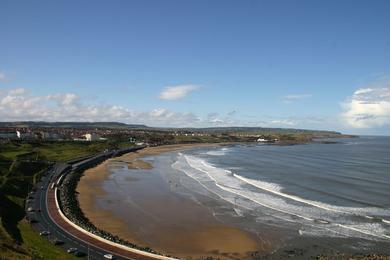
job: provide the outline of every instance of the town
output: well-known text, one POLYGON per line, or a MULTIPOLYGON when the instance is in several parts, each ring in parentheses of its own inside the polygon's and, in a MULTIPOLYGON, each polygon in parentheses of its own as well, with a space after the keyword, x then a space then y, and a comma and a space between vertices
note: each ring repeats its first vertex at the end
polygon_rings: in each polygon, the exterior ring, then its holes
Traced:
POLYGON ((295 129, 248 127, 204 128, 155 128, 142 125, 128 125, 120 123, 105 122, 99 123, 80 123, 64 122, 50 123, 42 122, 38 123, 26 122, 11 122, 13 123, 2 122, 0 125, 0 139, 2 142, 13 141, 81 141, 91 142, 96 141, 119 140, 139 145, 148 144, 153 146, 155 145, 185 143, 218 142, 273 142, 277 141, 290 142, 306 142, 310 141, 314 138, 329 137, 341 137, 341 133, 330 131, 319 131, 295 129))

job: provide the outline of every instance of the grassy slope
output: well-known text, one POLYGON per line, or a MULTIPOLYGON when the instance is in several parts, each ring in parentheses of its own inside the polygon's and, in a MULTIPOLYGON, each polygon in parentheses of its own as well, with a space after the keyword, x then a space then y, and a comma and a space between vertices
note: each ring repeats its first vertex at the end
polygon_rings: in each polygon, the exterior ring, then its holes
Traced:
POLYGON ((53 246, 50 242, 43 238, 39 236, 25 220, 19 221, 18 228, 22 235, 22 239, 23 243, 20 244, 12 242, 12 238, 6 233, 0 225, 0 236, 2 239, 0 245, 0 259, 40 259, 79 259, 74 256, 70 255, 60 248, 53 246))
POLYGON ((0 143, 0 254, 0 259, 74 259, 65 252, 38 235, 24 219, 24 203, 29 190, 45 171, 48 166, 48 161, 63 161, 96 153, 108 149, 128 146, 128 143, 123 143, 95 142, 90 143, 82 142, 60 142, 38 143, 28 143, 12 142, 12 143, 0 143))
POLYGON ((54 246, 45 239, 39 236, 26 221, 22 220, 18 226, 21 231, 24 244, 31 252, 34 259, 79 259, 66 253, 63 249, 54 246))
POLYGON ((27 157, 34 160, 38 157, 38 160, 40 157, 51 161, 66 161, 73 158, 78 157, 84 156, 102 151, 105 149, 114 149, 120 147, 128 146, 128 143, 121 143, 99 142, 67 142, 55 142, 33 143, 26 143, 14 142, 3 144, 1 144, 0 152, 0 156, 7 158, 12 160, 18 157, 20 158, 27 157))

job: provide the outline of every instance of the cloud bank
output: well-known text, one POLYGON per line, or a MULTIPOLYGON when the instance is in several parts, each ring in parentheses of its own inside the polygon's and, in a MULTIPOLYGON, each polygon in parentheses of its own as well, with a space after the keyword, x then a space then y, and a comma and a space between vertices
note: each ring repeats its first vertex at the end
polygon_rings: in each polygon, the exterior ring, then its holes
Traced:
POLYGON ((240 115, 238 111, 234 110, 224 114, 212 112, 202 117, 190 112, 186 113, 175 112, 164 108, 156 108, 149 111, 141 111, 121 106, 86 102, 86 99, 73 93, 54 93, 46 95, 32 95, 31 92, 23 88, 14 88, 0 91, 0 121, 27 121, 29 120, 50 121, 115 121, 133 124, 144 124, 149 126, 166 127, 212 127, 235 126, 290 127, 294 127, 313 126, 314 129, 320 129, 329 123, 317 118, 310 118, 290 117, 278 118, 266 116, 250 116, 240 115))
POLYGON ((354 128, 371 128, 390 125, 390 80, 389 83, 357 89, 342 105, 344 110, 341 117, 333 116, 327 117, 274 117, 266 115, 243 115, 235 110, 222 113, 210 112, 202 117, 191 112, 180 113, 164 108, 157 108, 147 111, 142 111, 121 106, 97 103, 92 103, 85 98, 74 93, 53 93, 45 95, 34 95, 26 89, 22 88, 4 89, 0 90, 0 121, 24 121, 28 120, 53 121, 115 121, 134 124, 144 124, 149 126, 166 127, 187 127, 240 126, 285 127, 320 129, 336 129, 344 125, 354 128))
POLYGON ((178 85, 180 86, 175 86, 167 87, 160 93, 159 98, 163 100, 176 100, 181 99, 185 97, 192 92, 198 89, 199 87, 196 85, 178 85))
POLYGON ((30 120, 49 121, 115 121, 134 124, 145 124, 149 126, 178 127, 246 126, 264 126, 268 127, 275 126, 290 126, 295 125, 295 121, 270 118, 263 120, 243 120, 236 117, 237 111, 231 111, 223 114, 212 112, 208 114, 203 118, 192 113, 182 113, 171 111, 165 108, 156 108, 149 111, 140 111, 120 106, 103 104, 91 104, 84 101, 85 99, 73 93, 55 93, 39 96, 30 94, 29 91, 23 88, 15 88, 6 90, 0 91, 0 115, 1 121, 26 121, 30 120))
POLYGON ((22 88, 18 88, 0 92, 0 117, 2 121, 17 121, 32 120, 55 121, 117 121, 138 124, 146 124, 152 126, 194 126, 201 120, 192 113, 176 113, 163 108, 159 108, 145 112, 114 105, 99 105, 101 104, 88 105, 83 102, 82 98, 73 93, 58 93, 40 96, 29 95, 27 90, 22 88))
POLYGON ((379 127, 387 125, 390 125, 390 80, 386 80, 372 86, 358 89, 353 93, 352 97, 348 98, 342 105, 344 109, 342 116, 348 125, 354 128, 370 128, 379 127))

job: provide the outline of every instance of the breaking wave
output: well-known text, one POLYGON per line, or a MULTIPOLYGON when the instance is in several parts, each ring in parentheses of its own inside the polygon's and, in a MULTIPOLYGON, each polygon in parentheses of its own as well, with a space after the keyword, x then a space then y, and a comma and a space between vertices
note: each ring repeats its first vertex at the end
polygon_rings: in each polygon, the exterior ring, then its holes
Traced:
POLYGON ((274 217, 276 221, 292 222, 298 225, 305 226, 305 231, 299 229, 302 234, 312 234, 335 236, 362 237, 368 239, 390 240, 389 223, 390 225, 390 209, 373 207, 345 207, 333 205, 304 198, 284 192, 283 187, 278 184, 264 181, 251 179, 235 173, 226 169, 216 167, 205 160, 196 156, 179 153, 177 161, 171 166, 184 173, 189 177, 194 180, 209 193, 216 197, 232 204, 235 211, 240 208, 274 217), (312 232, 320 228, 321 232, 312 232), (313 227, 311 232, 306 229, 313 227))

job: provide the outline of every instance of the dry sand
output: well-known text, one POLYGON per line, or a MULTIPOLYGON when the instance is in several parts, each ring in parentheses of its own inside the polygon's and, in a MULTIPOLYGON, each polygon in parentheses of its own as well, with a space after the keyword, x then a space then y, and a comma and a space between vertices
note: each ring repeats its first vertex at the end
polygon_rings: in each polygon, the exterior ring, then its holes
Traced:
MULTIPOLYGON (((137 152, 126 154, 117 158, 110 159, 95 167, 87 170, 77 186, 78 197, 81 208, 86 216, 95 226, 141 246, 148 246, 161 252, 168 253, 187 259, 202 259, 206 256, 216 256, 221 259, 241 259, 250 258, 250 252, 268 250, 269 246, 260 244, 256 236, 240 229, 218 222, 209 210, 191 201, 180 202, 180 200, 172 198, 173 194, 164 194, 153 201, 153 206, 144 205, 153 214, 156 208, 165 214, 166 221, 152 229, 153 235, 150 239, 143 237, 136 232, 141 225, 150 226, 149 220, 141 215, 133 214, 126 216, 127 220, 131 219, 130 223, 123 218, 116 216, 110 211, 101 209, 96 203, 98 199, 104 197, 106 194, 101 185, 110 175, 107 166, 115 166, 115 162, 127 163, 129 169, 151 169, 153 165, 138 158, 162 153, 204 146, 217 146, 217 144, 191 144, 189 145, 174 145, 146 148, 137 152), (176 220, 180 225, 171 222, 176 220)), ((146 193, 144 189, 140 196, 146 193)))

